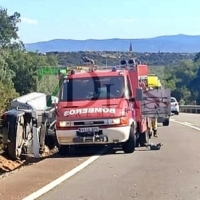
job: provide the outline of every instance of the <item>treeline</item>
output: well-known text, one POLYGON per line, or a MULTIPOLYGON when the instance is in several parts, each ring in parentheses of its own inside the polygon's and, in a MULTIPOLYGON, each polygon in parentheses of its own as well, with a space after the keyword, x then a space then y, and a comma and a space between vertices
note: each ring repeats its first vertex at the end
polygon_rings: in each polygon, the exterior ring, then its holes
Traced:
POLYGON ((151 68, 151 72, 157 74, 162 80, 162 84, 171 89, 172 92, 171 95, 177 98, 178 102, 182 100, 185 104, 192 104, 195 102, 200 105, 200 53, 197 53, 193 61, 189 60, 181 61, 179 65, 168 67, 157 67, 155 66, 151 68))
POLYGON ((200 105, 200 68, 199 70, 200 62, 200 54, 196 54, 158 53, 149 53, 141 54, 129 52, 72 52, 66 53, 52 52, 45 55, 34 52, 27 52, 23 44, 18 35, 18 25, 20 22, 20 14, 16 12, 12 15, 8 14, 7 9, 0 8, 0 113, 2 113, 6 108, 11 99, 24 94, 35 91, 41 91, 50 94, 58 84, 57 76, 47 76, 38 82, 38 76, 37 71, 39 67, 46 66, 57 66, 62 65, 66 66, 79 65, 83 65, 82 56, 87 56, 95 60, 98 65, 112 65, 118 63, 120 59, 137 58, 144 63, 148 63, 151 67, 151 73, 156 73, 161 78, 164 85, 172 89, 172 95, 176 97, 179 100, 183 99, 186 104, 196 100, 200 105))
POLYGON ((81 51, 77 52, 47 52, 46 55, 53 55, 57 57, 59 65, 63 65, 68 66, 75 65, 84 64, 81 58, 85 56, 91 57, 97 64, 101 66, 110 65, 114 65, 118 63, 120 59, 124 59, 135 58, 139 59, 142 63, 148 63, 149 65, 164 66, 178 65, 182 60, 190 60, 192 61, 194 59, 195 55, 194 53, 164 53, 160 52, 156 53, 147 53, 127 52, 108 52, 106 51, 102 52, 98 52, 88 51, 86 52, 81 51))

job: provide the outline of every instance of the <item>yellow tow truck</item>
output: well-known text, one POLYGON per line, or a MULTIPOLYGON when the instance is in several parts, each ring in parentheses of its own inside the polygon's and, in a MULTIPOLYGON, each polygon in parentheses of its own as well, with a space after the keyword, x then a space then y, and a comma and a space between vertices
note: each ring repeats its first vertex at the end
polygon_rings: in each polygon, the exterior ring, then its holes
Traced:
POLYGON ((162 87, 160 79, 154 74, 149 74, 147 78, 148 78, 148 86, 154 88, 161 88, 162 87))

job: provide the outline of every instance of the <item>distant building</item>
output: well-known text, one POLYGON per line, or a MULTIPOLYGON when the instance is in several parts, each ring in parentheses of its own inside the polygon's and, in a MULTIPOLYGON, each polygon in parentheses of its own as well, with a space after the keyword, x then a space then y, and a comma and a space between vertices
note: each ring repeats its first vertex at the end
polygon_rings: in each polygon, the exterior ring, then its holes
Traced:
POLYGON ((130 43, 129 50, 129 52, 132 52, 132 43, 130 43))

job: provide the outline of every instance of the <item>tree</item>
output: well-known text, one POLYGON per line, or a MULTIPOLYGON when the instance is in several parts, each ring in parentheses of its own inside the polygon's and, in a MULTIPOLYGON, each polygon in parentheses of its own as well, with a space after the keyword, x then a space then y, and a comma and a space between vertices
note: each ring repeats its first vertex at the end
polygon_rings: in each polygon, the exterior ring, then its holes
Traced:
MULTIPOLYGON (((14 86, 17 92, 22 95, 27 94, 27 93, 36 91, 38 87, 38 76, 37 71, 40 66, 56 66, 57 64, 56 59, 52 56, 39 55, 38 53, 29 52, 23 51, 14 51, 16 52, 12 52, 6 60, 6 62, 11 70, 13 71, 15 75, 12 80, 13 80, 14 86)), ((49 83, 46 83, 47 87, 49 83)))
POLYGON ((12 79, 15 75, 15 73, 11 70, 9 69, 8 64, 6 61, 6 58, 9 56, 7 51, 4 51, 2 48, 0 51, 0 67, 1 65, 0 72, 0 82, 9 86, 13 87, 14 85, 12 81, 12 79))
POLYGON ((12 15, 8 15, 7 9, 1 8, 0 9, 0 47, 3 48, 9 47, 13 46, 15 49, 16 45, 17 47, 21 46, 22 43, 17 40, 19 39, 18 32, 18 28, 17 24, 21 21, 20 18, 20 14, 17 12, 16 12, 12 15))
POLYGON ((12 99, 19 95, 18 94, 15 89, 14 86, 13 79, 15 75, 14 71, 9 68, 9 65, 7 61, 9 57, 11 52, 16 50, 17 49, 21 49, 22 45, 22 44, 19 40, 18 42, 19 37, 17 31, 18 33, 18 27, 17 25, 20 21, 20 14, 16 12, 12 15, 8 15, 7 9, 1 8, 0 9, 0 115, 3 110, 8 106, 8 102, 12 99))
POLYGON ((15 89, 2 83, 1 81, 0 84, 0 114, 5 111, 6 108, 9 107, 9 104, 11 100, 19 96, 19 95, 15 90, 15 89))

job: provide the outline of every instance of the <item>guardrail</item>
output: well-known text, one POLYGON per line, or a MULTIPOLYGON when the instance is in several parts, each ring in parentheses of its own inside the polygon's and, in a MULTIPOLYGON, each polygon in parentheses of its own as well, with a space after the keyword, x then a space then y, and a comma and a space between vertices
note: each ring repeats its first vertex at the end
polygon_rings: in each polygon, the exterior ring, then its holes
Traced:
POLYGON ((200 105, 179 105, 180 111, 182 113, 193 113, 200 114, 200 105))

